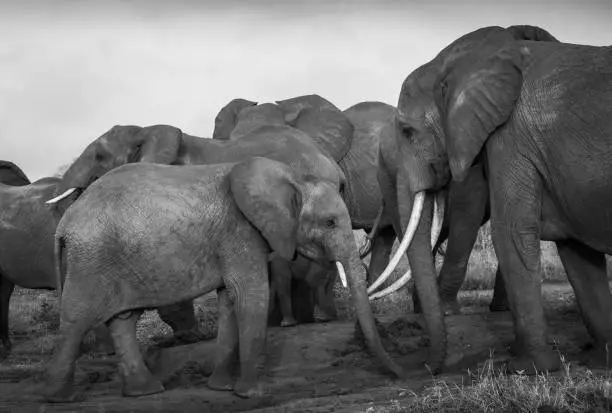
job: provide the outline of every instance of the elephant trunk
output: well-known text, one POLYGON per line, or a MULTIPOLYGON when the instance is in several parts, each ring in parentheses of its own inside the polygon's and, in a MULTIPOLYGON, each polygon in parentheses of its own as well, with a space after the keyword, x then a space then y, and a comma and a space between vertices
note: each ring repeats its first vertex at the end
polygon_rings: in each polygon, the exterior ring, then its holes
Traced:
MULTIPOLYGON (((445 321, 437 286, 435 266, 431 250, 432 236, 431 238, 433 207, 434 200, 432 195, 427 194, 424 201, 423 212, 413 240, 408 250, 408 260, 415 278, 415 284, 428 329, 431 345, 429 361, 430 367, 434 372, 439 372, 446 358, 447 344, 445 321)), ((413 199, 417 199, 419 192, 414 196, 409 186, 409 180, 402 179, 401 172, 397 184, 398 205, 400 221, 398 230, 408 227, 413 208, 413 199)))
POLYGON ((93 169, 87 156, 82 155, 66 170, 57 186, 54 198, 46 201, 49 204, 54 204, 66 198, 73 193, 80 190, 81 191, 88 187, 95 178, 92 174, 92 169, 93 169))
POLYGON ((382 363, 388 369, 394 373, 397 377, 402 378, 406 377, 404 370, 394 361, 386 351, 383 346, 375 324, 375 321, 366 291, 366 273, 358 254, 356 244, 353 236, 351 233, 345 242, 354 246, 345 263, 349 269, 348 280, 351 293, 354 303, 358 320, 368 348, 382 363))

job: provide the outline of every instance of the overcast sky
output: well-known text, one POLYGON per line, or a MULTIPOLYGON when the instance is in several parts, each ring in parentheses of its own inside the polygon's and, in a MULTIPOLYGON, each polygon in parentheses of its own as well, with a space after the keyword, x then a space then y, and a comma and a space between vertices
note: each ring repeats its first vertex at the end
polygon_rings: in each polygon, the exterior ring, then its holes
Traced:
POLYGON ((16 162, 32 180, 53 174, 57 168, 78 156, 85 146, 115 124, 171 124, 199 137, 211 137, 216 112, 231 99, 238 97, 265 102, 316 92, 343 109, 361 101, 374 100, 396 104, 401 81, 414 69, 434 57, 438 51, 458 37, 477 28, 490 25, 533 24, 545 28, 562 41, 594 45, 612 45, 612 0, 554 1, 416 1, 370 0, 354 1, 222 0, 216 1, 56 0, 52 1, 0 0, 0 158, 16 162))

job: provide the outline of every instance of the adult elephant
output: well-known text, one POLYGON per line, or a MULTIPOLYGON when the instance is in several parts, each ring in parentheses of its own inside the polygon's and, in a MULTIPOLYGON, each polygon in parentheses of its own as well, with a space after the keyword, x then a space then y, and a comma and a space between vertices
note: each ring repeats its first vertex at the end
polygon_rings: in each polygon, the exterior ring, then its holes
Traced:
MULTIPOLYGON (((394 150, 401 159, 395 171, 398 227, 418 224, 417 235, 408 252, 420 297, 430 293, 437 298, 433 277, 431 254, 414 254, 425 246, 431 193, 447 187, 452 176, 453 183, 468 180, 475 162, 484 164, 490 195, 492 236, 514 321, 516 357, 510 366, 511 370, 557 370, 560 365, 559 356, 549 348, 540 292, 540 240, 555 241, 587 328, 602 353, 612 338, 612 299, 607 281, 605 254, 612 253, 612 222, 605 206, 612 200, 612 164, 608 158, 612 148, 612 119, 608 113, 612 107, 612 48, 559 43, 545 30, 531 26, 514 26, 510 28, 486 27, 463 36, 445 48, 431 61, 411 73, 403 83, 398 103, 397 134, 394 150), (425 221, 411 220, 409 216, 423 207, 425 221)), ((432 321, 442 323, 441 310, 432 321)))
MULTIPOLYGON (((263 104, 240 98, 232 100, 220 110, 215 120, 214 139, 223 140, 240 140, 245 131, 262 124, 278 124, 283 122, 307 133, 326 155, 338 163, 347 178, 343 196, 348 207, 353 229, 370 232, 377 226, 376 236, 372 239, 371 255, 367 282, 372 282, 382 271, 386 265, 395 239, 395 233, 387 216, 381 213, 382 198, 377 179, 378 148, 382 134, 390 130, 384 126, 391 123, 396 109, 392 106, 381 102, 362 102, 342 111, 321 96, 313 94, 263 104)), ((333 305, 333 288, 336 276, 332 273, 325 278, 330 281, 316 289, 314 301, 319 305, 315 306, 315 320, 324 321, 335 318, 336 314, 333 305)), ((309 265, 290 265, 291 273, 325 271, 313 263, 309 265)), ((289 326, 297 322, 288 316, 282 324, 289 326)), ((286 286, 277 289, 284 296, 291 294, 286 286)), ((273 274, 273 278, 284 281, 286 276, 273 274)), ((294 295, 290 301, 299 301, 304 297, 294 295)))
POLYGON ((136 341, 135 323, 143 309, 176 303, 216 290, 219 296, 219 323, 215 364, 208 386, 216 390, 232 390, 240 397, 259 396, 258 371, 265 347, 268 295, 267 264, 271 251, 291 261, 297 253, 324 265, 335 264, 348 279, 360 323, 369 348, 389 370, 404 377, 403 370, 389 357, 382 345, 366 293, 365 270, 361 265, 346 206, 339 194, 337 183, 320 179, 270 159, 254 157, 239 163, 191 166, 140 164, 126 165, 110 172, 93 184, 63 217, 56 234, 56 263, 65 281, 62 293, 60 336, 47 372, 45 395, 52 402, 72 401, 75 363, 81 338, 90 327, 103 323, 108 324, 121 357, 119 370, 123 381, 123 396, 139 396, 163 391, 164 387, 145 366, 136 341), (234 383, 235 361, 240 361, 240 376, 234 383))
MULTIPOLYGON (((223 141, 201 138, 183 133, 180 129, 165 125, 157 125, 144 128, 136 126, 116 126, 90 144, 84 151, 84 155, 77 159, 64 175, 59 191, 69 193, 73 190, 86 187, 99 176, 122 163, 135 162, 149 162, 179 165, 196 165, 240 161, 253 156, 262 156, 289 164, 301 171, 332 182, 339 191, 345 186, 346 178, 337 164, 330 160, 304 132, 286 125, 264 125, 251 129, 249 133, 239 140, 223 141)), ((182 330, 188 325, 196 326, 192 303, 188 302, 172 307, 163 309, 164 314, 173 314, 174 319, 184 320, 182 330)), ((313 315, 314 304, 308 295, 310 291, 302 292, 294 307, 294 313, 302 320, 307 319, 307 314, 313 315)), ((301 277, 310 279, 318 278, 317 285, 326 286, 324 280, 327 274, 320 274, 313 277, 301 277)), ((321 308, 328 309, 333 303, 328 301, 334 297, 325 296, 321 301, 321 308)), ((299 256, 291 265, 298 267, 303 266, 306 259, 299 256)), ((292 325, 296 323, 289 314, 283 324, 292 325)), ((285 288, 286 284, 281 281, 278 288, 285 288)), ((286 273, 281 274, 276 272, 276 276, 287 277, 286 273)))

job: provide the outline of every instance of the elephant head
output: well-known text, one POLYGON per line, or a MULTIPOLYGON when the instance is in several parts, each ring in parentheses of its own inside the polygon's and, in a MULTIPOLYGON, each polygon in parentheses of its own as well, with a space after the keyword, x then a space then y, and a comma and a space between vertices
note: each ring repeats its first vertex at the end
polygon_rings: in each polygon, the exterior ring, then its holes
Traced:
POLYGON ((175 127, 164 125, 157 125, 145 127, 117 125, 89 144, 81 154, 66 171, 56 189, 56 197, 46 203, 55 203, 67 197, 75 191, 81 192, 103 175, 113 169, 126 163, 141 162, 172 164, 177 158, 181 143, 182 131, 175 127))
MULTIPOLYGON (((531 26, 513 26, 506 29, 499 27, 482 28, 460 38, 445 48, 431 61, 414 70, 402 83, 394 125, 394 133, 381 140, 379 155, 379 180, 385 204, 394 220, 393 224, 397 234, 403 234, 403 241, 383 275, 389 275, 400 258, 407 250, 417 290, 430 331, 432 346, 435 352, 442 355, 444 339, 444 323, 435 278, 435 269, 431 252, 431 232, 432 196, 446 189, 452 177, 456 181, 463 180, 474 162, 479 162, 479 154, 488 135, 506 121, 512 112, 521 87, 523 61, 520 41, 528 39, 550 41, 557 40, 543 29, 531 26)), ((398 288, 409 280, 403 276, 391 290, 398 288)))
POLYGON ((215 125, 212 137, 213 139, 226 140, 230 139, 230 135, 233 129, 235 128, 237 120, 236 119, 238 115, 242 110, 251 106, 257 105, 257 102, 255 102, 240 98, 237 98, 232 100, 222 108, 215 118, 215 125))
POLYGON ((216 118, 213 139, 239 139, 260 126, 269 125, 289 125, 305 132, 313 139, 326 155, 337 161, 341 160, 347 153, 350 148, 353 136, 354 128, 347 116, 330 102, 318 95, 313 94, 277 101, 276 104, 268 103, 258 105, 254 102, 243 99, 234 99, 221 109, 216 118))
POLYGON ((313 94, 282 100, 276 102, 285 114, 285 120, 287 124, 305 132, 314 140, 321 149, 336 161, 342 160, 350 149, 354 131, 354 126, 345 114, 330 102, 318 95, 313 94))
POLYGON ((31 182, 22 170, 18 166, 11 162, 7 161, 0 160, 0 183, 13 186, 18 186, 29 185, 31 182))
POLYGON ((299 175, 283 164, 265 158, 255 157, 237 164, 230 173, 230 188, 237 206, 248 220, 258 229, 273 251, 284 259, 293 260, 299 255, 324 265, 336 265, 340 275, 349 284, 359 321, 370 349, 383 363, 389 369, 399 376, 403 377, 403 371, 389 356, 383 348, 376 327, 366 292, 366 274, 360 260, 347 208, 334 185, 311 176, 299 175))

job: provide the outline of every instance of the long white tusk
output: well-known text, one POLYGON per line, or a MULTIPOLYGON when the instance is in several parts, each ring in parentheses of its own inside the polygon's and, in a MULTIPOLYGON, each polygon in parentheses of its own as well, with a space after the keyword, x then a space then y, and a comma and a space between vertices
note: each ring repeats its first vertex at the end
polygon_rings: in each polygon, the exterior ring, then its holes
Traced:
MULTIPOLYGON (((432 236, 431 241, 433 247, 437 241, 442 228, 445 206, 445 198, 443 192, 439 192, 434 199, 435 203, 434 213, 432 225, 432 236)), ((392 284, 384 289, 369 296, 369 300, 375 300, 388 295, 398 290, 408 283, 411 278, 411 269, 409 268, 406 273, 392 284)))
POLYGON ((394 292, 398 290, 404 286, 411 278, 411 269, 408 269, 405 274, 391 285, 382 290, 375 293, 369 296, 369 300, 375 300, 381 298, 394 292))
POLYGON ((56 203, 72 194, 78 188, 70 188, 63 193, 45 202, 47 204, 51 204, 56 203))
POLYGON ((337 268, 340 279, 344 288, 347 288, 348 284, 347 283, 347 279, 345 271, 341 262, 337 261, 336 262, 336 268, 337 268))
POLYGON ((432 224, 432 234, 431 240, 432 248, 434 247, 440 235, 442 227, 444 217, 445 207, 445 198, 443 192, 438 192, 435 198, 435 203, 433 219, 432 224))
POLYGON ((381 275, 367 290, 368 294, 370 294, 384 282, 387 280, 398 264, 401 258, 405 253, 409 246, 413 238, 419 223, 424 205, 425 196, 425 192, 418 192, 415 197, 412 211, 409 223, 401 243, 393 257, 381 275))

